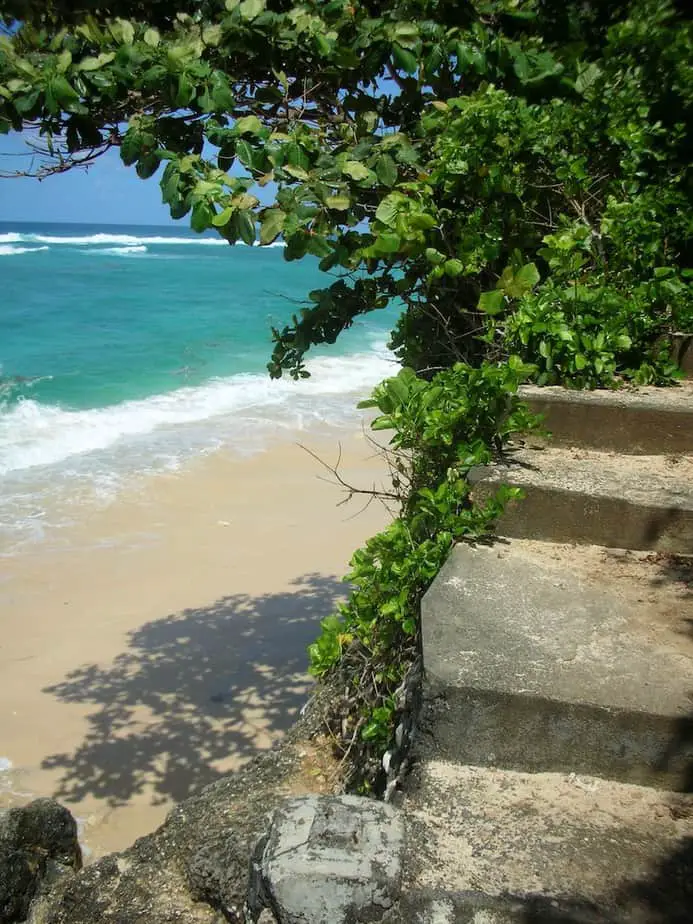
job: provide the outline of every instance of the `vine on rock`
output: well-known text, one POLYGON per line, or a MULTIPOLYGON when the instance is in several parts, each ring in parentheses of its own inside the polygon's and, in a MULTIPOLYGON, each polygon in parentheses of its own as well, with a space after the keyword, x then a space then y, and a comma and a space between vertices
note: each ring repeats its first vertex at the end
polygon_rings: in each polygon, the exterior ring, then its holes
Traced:
POLYGON ((397 693, 406 675, 418 657, 420 645, 420 605, 422 597, 444 563, 455 541, 485 539, 507 501, 521 496, 517 488, 504 487, 483 503, 474 499, 469 472, 503 453, 509 439, 538 425, 535 418, 517 396, 518 385, 535 371, 515 356, 506 364, 456 365, 427 380, 406 368, 377 387, 372 398, 361 405, 380 411, 372 425, 376 431, 394 431, 390 441, 394 489, 399 495, 399 512, 390 525, 354 554, 347 579, 353 588, 346 603, 322 623, 322 633, 309 650, 313 673, 319 678, 339 669, 345 677, 346 694, 332 715, 333 731, 341 754, 349 758, 348 784, 367 791, 383 792, 390 747, 402 707, 397 693))

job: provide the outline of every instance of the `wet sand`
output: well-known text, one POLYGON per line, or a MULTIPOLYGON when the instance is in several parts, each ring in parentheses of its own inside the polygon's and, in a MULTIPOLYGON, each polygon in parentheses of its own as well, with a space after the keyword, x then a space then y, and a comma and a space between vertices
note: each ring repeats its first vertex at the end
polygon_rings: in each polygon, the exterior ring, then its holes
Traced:
MULTIPOLYGON (((0 559, 0 664, 3 704, 0 713, 0 756, 13 762, 10 771, 0 771, 0 808, 46 794, 59 798, 79 817, 90 858, 121 848, 158 826, 172 805, 272 744, 287 728, 310 694, 306 648, 344 591, 341 579, 352 551, 387 522, 388 512, 377 502, 356 516, 364 501, 337 506, 344 496, 308 454, 288 441, 246 460, 224 450, 199 460, 185 470, 142 478, 107 507, 85 506, 76 525, 60 531, 56 541, 26 547, 17 555, 0 559)), ((386 469, 360 431, 347 437, 337 432, 307 439, 307 445, 333 462, 342 440, 344 476, 365 487, 384 482, 386 469)))

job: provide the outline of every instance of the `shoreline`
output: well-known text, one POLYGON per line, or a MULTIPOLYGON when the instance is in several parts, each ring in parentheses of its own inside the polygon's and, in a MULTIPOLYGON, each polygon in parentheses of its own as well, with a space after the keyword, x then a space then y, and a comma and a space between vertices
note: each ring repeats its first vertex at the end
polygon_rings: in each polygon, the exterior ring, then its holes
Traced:
MULTIPOLYGON (((54 795, 80 819, 88 860, 123 847, 156 828, 174 804, 269 747, 288 729, 310 694, 306 649, 346 588, 341 581, 353 551, 387 522, 388 514, 379 503, 364 507, 356 498, 344 508, 341 489, 326 482, 319 464, 293 442, 275 442, 262 454, 244 458, 221 449, 179 470, 140 478, 107 507, 89 506, 74 526, 60 532, 64 547, 37 544, 4 559, 0 659, 4 681, 5 707, 0 722, 2 754, 13 767, 0 773, 0 807, 25 803, 30 796, 54 795)), ((386 480, 386 466, 356 427, 349 435, 342 430, 300 435, 304 443, 320 456, 335 460, 340 442, 344 476, 366 486, 386 480)))

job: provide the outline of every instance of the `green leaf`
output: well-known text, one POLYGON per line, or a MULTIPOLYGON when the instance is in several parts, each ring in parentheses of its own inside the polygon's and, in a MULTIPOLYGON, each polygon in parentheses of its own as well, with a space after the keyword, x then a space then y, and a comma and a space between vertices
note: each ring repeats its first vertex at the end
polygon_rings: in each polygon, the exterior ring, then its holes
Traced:
POLYGON ((391 417, 387 415, 383 415, 374 419, 371 424, 371 429, 376 431, 390 429, 395 429, 395 424, 391 417))
POLYGON ((370 170, 363 163, 351 160, 353 161, 347 161, 342 168, 342 173, 351 177, 356 181, 366 179, 370 176, 370 170))
POLYGON ((376 159, 375 170, 379 181, 385 186, 390 187, 396 183, 398 176, 398 170, 395 162, 389 155, 385 154, 376 159))
POLYGON ((587 360, 584 354, 580 353, 577 353, 574 358, 574 362, 576 370, 581 371, 585 368, 587 364, 587 360))
POLYGON ((252 169, 254 155, 254 150, 248 141, 241 139, 236 146, 236 156, 239 162, 244 166, 250 169, 252 169))
POLYGON ((585 94, 601 75, 601 70, 597 64, 593 62, 581 70, 575 82, 575 88, 581 95, 585 94))
POLYGON ((160 165, 160 159, 158 153, 154 152, 151 152, 139 159, 136 166, 137 175, 142 179, 147 179, 155 174, 160 165))
POLYGON ((264 11, 266 4, 265 0, 243 0, 238 7, 241 17, 246 20, 252 20, 256 18, 264 11))
POLYGON ((286 218, 286 213, 282 210, 278 208, 271 208, 264 211, 260 232, 260 240, 262 244, 267 244, 271 243, 280 235, 283 230, 286 218))
POLYGON ((307 252, 319 258, 324 258, 333 252, 331 244, 325 236, 320 234, 312 234, 309 238, 307 246, 307 252))
POLYGON ((453 259, 446 260, 444 267, 445 274, 453 278, 458 276, 464 272, 464 263, 460 260, 455 258, 453 259))
POLYGON ((230 207, 226 207, 212 218, 212 225, 215 227, 223 227, 228 223, 234 213, 234 209, 230 207))
POLYGON ((180 73, 178 80, 178 85, 175 100, 176 106, 185 107, 193 100, 195 93, 195 88, 188 78, 185 73, 180 73))
POLYGON ((288 165, 285 165, 282 169, 291 176, 297 179, 304 181, 309 179, 309 175, 307 171, 301 167, 288 165))
POLYGON ((476 58, 477 51, 469 44, 462 42, 458 42, 455 47, 455 54, 457 61, 457 66, 456 68, 459 73, 465 73, 471 68, 476 58))
POLYGON ((143 37, 146 44, 151 47, 154 48, 158 46, 160 41, 160 35, 157 29, 153 28, 148 28, 145 32, 143 37))
POLYGON ((213 100, 215 111, 228 111, 234 108, 235 102, 233 94, 224 76, 216 73, 213 79, 210 94, 213 100))
POLYGON ((393 44, 392 49, 393 58, 398 68, 409 74, 414 74, 418 67, 418 61, 416 55, 409 50, 398 44, 393 44))
POLYGON ((496 290, 488 291, 481 294, 477 306, 478 310, 490 315, 494 315, 503 310, 504 304, 504 296, 502 290, 496 290))
POLYGON ((329 209, 337 211, 345 211, 349 209, 351 205, 351 199, 346 195, 335 195, 325 198, 325 206, 329 209))
POLYGON ((401 248, 401 238, 396 232, 383 232, 377 236, 373 246, 374 250, 381 254, 395 253, 401 248))
POLYGON ((407 22, 399 22, 394 25, 393 36, 396 42, 404 48, 411 49, 415 47, 419 39, 419 30, 416 24, 407 22))
POLYGON ((434 248, 430 247, 425 249, 425 254, 426 258, 431 264, 435 265, 439 265, 444 262, 446 258, 444 254, 434 248))
POLYGON ((57 102, 63 106, 71 102, 79 99, 79 95, 63 75, 58 74, 51 79, 49 85, 52 93, 57 102))
POLYGON ((390 227, 394 227, 396 220, 407 200, 401 193, 391 193, 382 200, 377 209, 375 215, 377 220, 390 227))
POLYGON ((56 66, 59 73, 65 73, 71 64, 72 62, 72 55, 69 50, 65 49, 58 57, 56 66))
POLYGON ((233 218, 233 223, 237 232, 238 237, 248 245, 254 244, 256 237, 256 232, 254 216, 252 212, 246 211, 237 211, 233 218))
POLYGON ((519 298, 533 289, 540 279, 540 275, 534 263, 530 263, 521 267, 518 271, 514 273, 511 267, 506 267, 498 283, 498 288, 502 291, 510 298, 519 298))
POLYGON ((529 78, 531 71, 528 58, 524 53, 521 52, 514 57, 513 68, 516 74, 521 81, 524 82, 529 78))
POLYGON ((202 40, 205 45, 213 47, 218 47, 222 37, 222 27, 220 23, 215 23, 203 27, 202 34, 202 40))
POLYGON ((248 115, 236 120, 234 127, 239 134, 246 134, 259 135, 262 131, 262 124, 257 116, 253 115, 248 115))
POLYGON ((540 280, 540 275, 536 266, 534 263, 528 263, 521 268, 515 275, 514 280, 514 285, 522 288, 523 292, 531 291, 540 280))
POLYGON ((138 160, 142 146, 141 134, 131 127, 124 135, 120 147, 120 153, 121 159, 126 166, 130 166, 138 160))
POLYGON ((88 72, 97 70, 114 60, 115 56, 115 52, 111 52, 107 53, 102 53, 95 57, 89 56, 84 58, 75 66, 75 70, 88 72))
POLYGON ((311 165, 310 159, 303 147, 296 142, 293 141, 285 145, 284 149, 288 164, 294 167, 299 167, 308 170, 311 165))
POLYGON ((178 196, 179 189, 180 175, 177 165, 172 162, 167 165, 160 182, 162 193, 162 198, 164 202, 169 203, 173 202, 178 196))
POLYGON ((208 228, 211 224, 214 214, 209 204, 204 200, 197 203, 193 208, 191 219, 191 226, 196 232, 200 233, 208 228))
POLYGON ((319 52, 321 56, 325 57, 329 56, 330 52, 332 51, 332 47, 329 41, 322 34, 318 33, 314 38, 319 52))
POLYGON ((32 92, 19 96, 14 99, 14 105, 17 111, 22 115, 26 114, 32 110, 38 101, 40 96, 40 90, 37 89, 32 92))
POLYGON ((118 28, 115 37, 125 44, 133 44, 135 31, 132 23, 126 20, 120 19, 116 19, 114 25, 118 28))

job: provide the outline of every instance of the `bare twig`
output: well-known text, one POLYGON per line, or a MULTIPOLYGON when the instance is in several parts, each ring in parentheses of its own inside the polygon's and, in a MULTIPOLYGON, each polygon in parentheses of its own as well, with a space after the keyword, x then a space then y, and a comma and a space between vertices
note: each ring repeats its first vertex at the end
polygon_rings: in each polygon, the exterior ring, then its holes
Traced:
POLYGON ((344 479, 339 472, 342 456, 342 447, 340 441, 338 459, 336 465, 331 465, 323 459, 316 453, 305 445, 298 443, 297 445, 307 453, 333 476, 334 481, 348 492, 348 496, 343 503, 349 500, 355 495, 363 495, 368 496, 374 499, 386 499, 400 501, 401 499, 399 494, 379 489, 374 486, 371 488, 363 488, 357 487, 351 484, 344 479))

